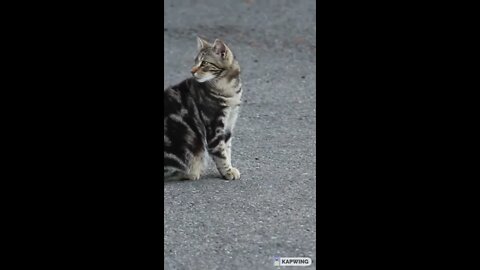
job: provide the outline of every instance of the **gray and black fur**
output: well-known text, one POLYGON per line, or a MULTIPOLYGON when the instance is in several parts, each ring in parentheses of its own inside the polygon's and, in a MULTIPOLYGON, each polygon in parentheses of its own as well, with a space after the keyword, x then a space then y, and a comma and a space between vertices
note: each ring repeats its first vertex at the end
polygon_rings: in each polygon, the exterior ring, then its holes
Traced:
POLYGON ((206 152, 212 157, 220 174, 226 179, 233 180, 240 178, 240 173, 237 168, 232 167, 231 160, 232 134, 237 118, 241 102, 242 88, 240 77, 240 67, 232 52, 225 43, 218 39, 212 44, 198 37, 198 53, 191 71, 193 77, 186 80, 177 85, 164 90, 164 179, 169 180, 198 180, 206 164, 206 152))

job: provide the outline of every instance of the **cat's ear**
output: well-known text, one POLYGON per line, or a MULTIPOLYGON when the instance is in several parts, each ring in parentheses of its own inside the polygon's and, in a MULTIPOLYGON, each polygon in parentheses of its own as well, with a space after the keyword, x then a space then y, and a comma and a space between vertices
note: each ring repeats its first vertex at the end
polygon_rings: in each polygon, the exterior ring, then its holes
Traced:
POLYGON ((211 47, 211 44, 206 41, 203 39, 197 36, 197 46, 198 50, 201 50, 207 47, 211 47))
POLYGON ((222 41, 218 39, 216 39, 213 45, 214 50, 216 54, 220 56, 223 59, 231 58, 232 54, 230 50, 226 44, 222 41))

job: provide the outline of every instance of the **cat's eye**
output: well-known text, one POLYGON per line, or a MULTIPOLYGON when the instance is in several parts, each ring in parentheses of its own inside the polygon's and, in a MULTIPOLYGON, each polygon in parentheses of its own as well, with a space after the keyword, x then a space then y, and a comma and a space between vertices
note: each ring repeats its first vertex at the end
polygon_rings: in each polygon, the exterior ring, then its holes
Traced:
POLYGON ((212 63, 208 62, 204 62, 206 61, 202 62, 202 66, 207 66, 214 69, 218 69, 220 68, 216 65, 212 63))

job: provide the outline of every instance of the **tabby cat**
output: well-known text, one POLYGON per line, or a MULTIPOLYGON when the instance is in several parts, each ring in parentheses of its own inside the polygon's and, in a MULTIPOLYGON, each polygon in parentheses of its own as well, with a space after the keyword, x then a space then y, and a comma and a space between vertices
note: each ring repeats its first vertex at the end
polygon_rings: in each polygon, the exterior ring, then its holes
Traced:
POLYGON ((240 75, 240 66, 234 55, 224 42, 218 39, 212 44, 201 38, 197 38, 198 48, 198 53, 191 71, 193 76, 175 86, 164 89, 164 180, 196 180, 200 178, 202 172, 206 165, 206 152, 210 155, 215 163, 218 170, 223 177, 228 180, 235 180, 240 178, 240 171, 231 165, 232 134, 238 115, 241 102, 242 90, 240 75))

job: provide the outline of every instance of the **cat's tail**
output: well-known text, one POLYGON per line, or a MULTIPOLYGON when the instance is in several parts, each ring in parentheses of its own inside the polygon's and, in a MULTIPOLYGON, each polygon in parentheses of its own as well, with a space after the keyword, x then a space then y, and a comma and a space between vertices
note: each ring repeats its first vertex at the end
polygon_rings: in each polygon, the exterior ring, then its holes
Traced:
POLYGON ((187 168, 186 164, 176 156, 172 154, 165 152, 164 153, 164 181, 176 180, 183 175, 187 168))
POLYGON ((184 173, 180 170, 176 168, 172 167, 164 167, 164 181, 170 181, 181 180, 184 173))

